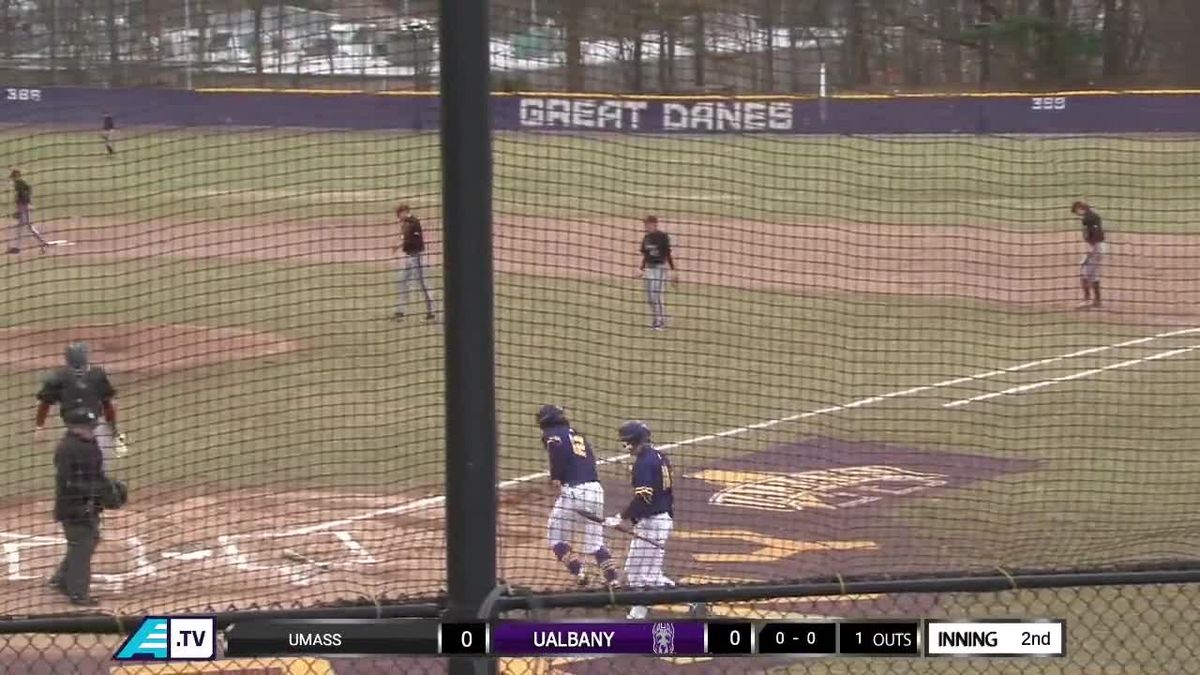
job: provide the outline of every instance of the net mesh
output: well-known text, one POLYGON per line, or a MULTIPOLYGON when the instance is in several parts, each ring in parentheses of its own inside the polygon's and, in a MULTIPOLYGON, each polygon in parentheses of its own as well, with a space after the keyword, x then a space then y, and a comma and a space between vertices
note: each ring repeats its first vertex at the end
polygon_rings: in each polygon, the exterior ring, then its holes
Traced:
MULTIPOLYGON (((575 431, 591 441, 604 502, 595 515, 613 516, 635 499, 621 422, 638 418, 671 463, 674 529, 601 530, 627 586, 726 585, 830 578, 1080 569, 1191 560, 1197 554, 1193 387, 1200 323, 1195 269, 1195 180, 1200 153, 1193 134, 1082 133, 1103 116, 1106 129, 1189 130, 1189 97, 810 98, 901 86, 1022 85, 1027 72, 1045 84, 1106 72, 1111 60, 1081 49, 1047 64, 1004 40, 999 20, 988 29, 940 2, 930 25, 937 30, 997 30, 993 53, 954 47, 871 3, 494 3, 492 55, 498 89, 617 92, 613 95, 559 96, 551 93, 496 96, 494 240, 500 421, 500 573, 505 582, 536 591, 576 589, 578 579, 557 560, 553 544, 568 540, 598 589, 593 526, 552 485, 533 412, 544 402, 563 405, 575 431), (1087 200, 1102 218, 1107 240, 1090 262, 1071 203, 1087 200), (641 254, 646 215, 669 236, 676 270, 641 254), (991 134, 1032 110, 1053 135, 991 134), (1080 272, 1104 280, 1102 306, 1083 308, 1080 272), (714 92, 799 94, 800 98, 703 98, 714 92)), ((4 90, 0 150, 33 189, 28 219, 9 224, 0 334, 8 450, 0 454, 0 615, 75 612, 48 584, 63 554, 63 532, 51 518, 54 444, 63 436, 56 409, 40 439, 29 438, 41 381, 70 342, 86 341, 114 384, 128 455, 109 453, 105 468, 132 488, 126 508, 104 515, 90 589, 108 611, 161 613, 431 599, 445 591, 441 217, 437 101, 430 96, 227 91, 240 85, 299 89, 429 89, 437 83, 434 3, 328 3, 321 10, 263 3, 189 4, 188 13, 135 2, 118 19, 30 9, 28 36, 2 27, 12 64, 47 75, 46 83, 186 85, 207 90, 53 87, 17 74, 4 90), (400 203, 422 224, 426 250, 402 250, 400 203)), ((1136 607, 1148 627, 1194 616, 1195 588, 1070 590, 1065 606, 985 596, 948 604, 960 613, 1103 617, 1087 624, 1096 642, 1107 620, 1136 607)), ((1162 8, 1132 18, 1150 48, 1124 70, 1183 83, 1187 48, 1151 20, 1162 8)), ((929 615, 935 609, 898 600, 812 599, 781 612, 819 616, 929 615)), ((1098 36, 1098 3, 1074 3, 1058 41, 1098 36)), ((1147 662, 1141 647, 1112 647, 1111 662, 1147 662)), ((713 611, 773 617, 763 608, 720 605, 713 611)), ((1099 650, 1078 668, 1111 663, 1099 650)))

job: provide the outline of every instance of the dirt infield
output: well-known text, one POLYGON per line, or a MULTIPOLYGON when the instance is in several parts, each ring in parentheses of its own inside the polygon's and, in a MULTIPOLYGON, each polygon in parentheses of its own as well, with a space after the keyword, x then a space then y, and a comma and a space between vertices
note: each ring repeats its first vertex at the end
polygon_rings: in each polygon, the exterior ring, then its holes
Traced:
POLYGON ((93 362, 102 364, 109 372, 150 376, 239 359, 258 358, 283 353, 298 348, 296 343, 281 337, 244 329, 173 324, 149 324, 132 322, 117 324, 97 324, 69 327, 41 327, 29 326, 0 328, 0 368, 17 371, 43 371, 62 365, 62 347, 73 342, 85 342, 89 345, 93 362))
MULTIPOLYGON (((1065 218, 1062 232, 1036 232, 988 226, 934 226, 850 223, 825 224, 671 219, 663 221, 676 246, 682 282, 808 294, 886 294, 952 297, 998 303, 1011 311, 1034 312, 1070 309, 1079 298, 1077 272, 1084 248, 1075 225, 1065 218)), ((46 226, 79 244, 54 255, 205 258, 300 261, 310 263, 358 263, 391 264, 390 250, 395 244, 395 227, 386 223, 137 223, 87 221, 46 226)), ((1200 256, 1200 238, 1175 234, 1132 234, 1112 232, 1103 271, 1107 307, 1088 316, 1101 320, 1164 326, 1192 323, 1200 317, 1200 273, 1195 262, 1200 256)), ((495 222, 495 262, 498 272, 577 279, 629 278, 637 265, 641 226, 636 220, 513 217, 500 213, 495 222)), ((440 265, 439 221, 428 216, 431 267, 440 265)))
MULTIPOLYGON (((440 510, 417 495, 308 493, 303 502, 270 488, 224 493, 165 487, 137 494, 127 510, 108 519, 96 566, 97 594, 111 610, 179 612, 428 593, 440 587, 444 546, 440 510)), ((918 569, 924 564, 915 538, 880 517, 883 509, 905 499, 1032 467, 994 462, 964 454, 846 444, 835 439, 809 439, 685 473, 677 488, 685 509, 706 513, 704 531, 678 531, 667 565, 681 582, 748 581, 803 575, 821 570, 918 569)), ((1042 234, 982 228, 687 222, 665 224, 678 244, 683 282, 817 294, 865 293, 946 296, 1000 303, 1016 312, 1058 311, 1072 306, 1078 295, 1075 273, 1081 249, 1077 233, 1042 234)), ((54 256, 208 258, 387 264, 394 228, 376 224, 125 224, 87 222, 74 227, 46 225, 48 230, 78 243, 54 256)), ((40 352, 41 346, 88 338, 97 348, 97 362, 151 376, 171 369, 260 356, 291 348, 281 339, 223 328, 126 326, 78 330, 27 328, 0 332, 0 363, 40 368, 58 363, 58 355, 40 352)), ((635 266, 639 223, 499 217, 495 232, 498 271, 590 280, 628 277, 635 266), (558 266, 546 266, 548 245, 558 266)), ((1200 291, 1191 262, 1200 240, 1176 236, 1117 236, 1105 271, 1108 307, 1093 318, 1155 325, 1195 323, 1200 291)), ((61 612, 65 608, 41 583, 62 552, 57 531, 46 519, 50 504, 25 502, 0 509, 8 583, 24 591, 6 593, 1 615, 61 612)), ((555 569, 544 541, 545 502, 507 493, 499 538, 505 580, 534 588, 563 587, 567 580, 555 569)), ((847 608, 818 598, 783 613, 839 615, 847 608)), ((436 221, 427 228, 437 252, 436 221)))

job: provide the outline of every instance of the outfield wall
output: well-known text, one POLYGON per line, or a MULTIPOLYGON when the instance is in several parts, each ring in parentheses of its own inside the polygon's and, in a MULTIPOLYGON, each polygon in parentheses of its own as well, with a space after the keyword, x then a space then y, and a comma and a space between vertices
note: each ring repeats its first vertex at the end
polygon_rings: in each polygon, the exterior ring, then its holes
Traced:
MULTIPOLYGON (((496 94, 493 99, 494 127, 500 130, 590 131, 662 133, 899 134, 1061 134, 1200 133, 1200 90, 1196 92, 1031 94, 807 98, 677 98, 496 94)), ((120 126, 197 126, 306 127, 328 129, 429 131, 437 128, 439 117, 437 96, 414 94, 324 93, 261 91, 196 91, 157 89, 111 89, 72 87, 4 87, 0 89, 0 124, 49 124, 98 128, 101 111, 111 110, 120 126)))

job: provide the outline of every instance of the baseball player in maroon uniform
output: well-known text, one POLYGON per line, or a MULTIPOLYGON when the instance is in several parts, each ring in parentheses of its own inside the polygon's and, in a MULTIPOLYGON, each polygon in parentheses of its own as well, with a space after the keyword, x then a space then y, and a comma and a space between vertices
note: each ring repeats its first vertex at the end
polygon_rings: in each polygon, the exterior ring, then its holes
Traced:
POLYGON ((1099 307, 1101 303, 1100 269, 1106 246, 1101 217, 1084 201, 1076 201, 1072 206, 1072 211, 1081 221, 1083 239, 1088 249, 1080 264, 1079 272, 1083 299, 1078 307, 1083 308, 1099 307))
POLYGON ((101 136, 109 156, 115 155, 115 149, 116 127, 114 119, 110 112, 104 110, 102 120, 102 125, 101 136))
POLYGON ((42 253, 46 252, 50 245, 32 224, 32 188, 23 178, 21 172, 16 169, 11 169, 10 176, 14 190, 15 211, 14 215, 16 222, 10 241, 10 245, 7 250, 7 254, 20 254, 26 232, 31 233, 38 242, 42 253))
POLYGON ((435 318, 433 300, 425 279, 425 241, 421 224, 418 218, 411 213, 410 207, 406 204, 399 204, 396 209, 396 215, 401 227, 401 241, 393 250, 402 250, 403 256, 398 273, 398 293, 396 309, 393 316, 396 320, 405 317, 406 306, 411 285, 415 285, 423 295, 426 309, 426 319, 431 321, 435 318))

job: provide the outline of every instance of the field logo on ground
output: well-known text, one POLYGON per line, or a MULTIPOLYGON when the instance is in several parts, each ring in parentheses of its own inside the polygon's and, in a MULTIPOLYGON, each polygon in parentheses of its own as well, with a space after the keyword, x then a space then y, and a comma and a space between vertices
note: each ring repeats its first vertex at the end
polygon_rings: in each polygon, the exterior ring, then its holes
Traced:
POLYGON ((724 486, 709 498, 709 503, 714 505, 783 512, 810 509, 832 510, 858 506, 891 497, 907 495, 947 485, 947 476, 940 473, 915 471, 887 465, 869 465, 786 473, 705 469, 689 476, 724 486))

